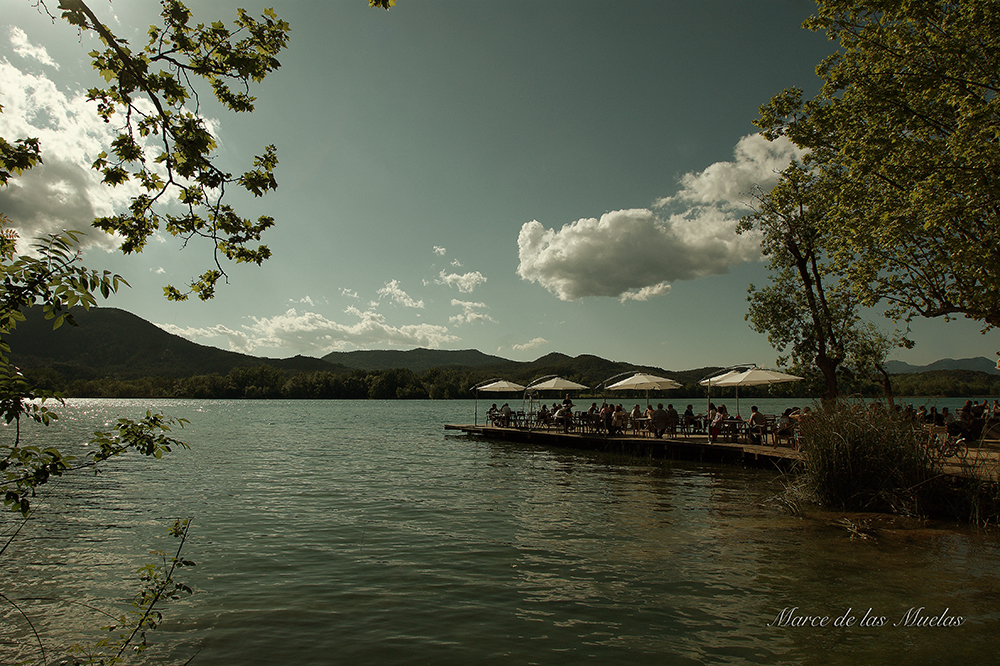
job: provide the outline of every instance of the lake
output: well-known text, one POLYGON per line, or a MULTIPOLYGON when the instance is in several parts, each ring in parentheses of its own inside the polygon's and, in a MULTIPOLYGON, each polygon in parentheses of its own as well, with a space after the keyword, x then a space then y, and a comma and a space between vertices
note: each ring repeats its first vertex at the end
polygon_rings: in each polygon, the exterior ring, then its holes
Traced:
MULTIPOLYGON (((474 401, 294 401, 74 400, 61 408, 62 419, 46 429, 32 425, 29 434, 72 449, 120 416, 140 417, 148 406, 192 422, 177 434, 193 446, 158 461, 127 456, 96 477, 80 473, 53 481, 35 499, 36 513, 5 552, 3 594, 17 602, 49 645, 49 658, 71 637, 107 621, 85 606, 120 610, 137 587, 135 571, 155 548, 174 549, 165 532, 176 517, 193 517, 184 555, 198 564, 178 575, 196 594, 163 607, 166 622, 150 636, 152 657, 199 664, 840 664, 951 661, 992 664, 1000 648, 1000 541, 996 533, 956 525, 887 519, 877 539, 853 539, 833 512, 791 517, 773 499, 785 481, 777 471, 685 462, 610 457, 594 453, 487 441, 443 431, 444 423, 472 423, 474 401), (949 627, 905 626, 918 608, 921 617, 951 617, 949 627)), ((0 663, 40 658, 24 619, 6 603, 1 612, 0 663)), ((9 535, 19 521, 5 514, 1 528, 9 535)), ((477 404, 481 418, 492 397, 477 404)))

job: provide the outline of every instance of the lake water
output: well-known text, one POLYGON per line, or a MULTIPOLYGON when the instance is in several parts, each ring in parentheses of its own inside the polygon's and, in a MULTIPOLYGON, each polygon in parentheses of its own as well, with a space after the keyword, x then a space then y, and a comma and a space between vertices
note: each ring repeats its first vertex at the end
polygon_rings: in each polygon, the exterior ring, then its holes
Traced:
MULTIPOLYGON (((193 596, 164 607, 166 622, 150 635, 152 656, 199 664, 803 664, 994 663, 1000 648, 1000 541, 996 533, 951 525, 894 523, 874 540, 852 540, 836 514, 787 515, 773 499, 783 484, 774 471, 693 463, 612 458, 592 453, 487 441, 446 433, 442 424, 472 422, 473 401, 181 401, 71 400, 44 436, 77 444, 122 416, 139 417, 148 406, 192 421, 179 435, 193 446, 157 461, 126 457, 95 478, 85 474, 57 479, 36 500, 36 513, 4 554, 3 593, 30 615, 53 655, 69 636, 106 621, 80 604, 120 610, 150 549, 174 547, 165 534, 174 517, 194 517, 185 556, 198 563, 179 577, 197 590, 193 596), (894 626, 913 607, 926 616, 962 617, 961 627, 894 626), (797 616, 827 617, 826 626, 776 626, 785 608, 797 616), (861 626, 866 615, 886 620, 881 626, 861 626), (839 618, 854 617, 853 626, 833 626, 839 618)), ((39 656, 23 618, 5 603, 0 610, 0 663, 39 656)), ((18 522, 8 514, 0 525, 8 535, 18 522)))

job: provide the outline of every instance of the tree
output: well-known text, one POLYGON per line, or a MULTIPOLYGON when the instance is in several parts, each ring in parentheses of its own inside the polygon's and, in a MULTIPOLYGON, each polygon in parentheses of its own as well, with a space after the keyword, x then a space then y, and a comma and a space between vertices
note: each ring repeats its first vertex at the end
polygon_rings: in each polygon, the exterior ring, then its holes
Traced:
MULTIPOLYGON (((167 230, 188 240, 200 235, 213 241, 215 266, 190 285, 202 299, 212 298, 217 280, 224 275, 218 255, 237 261, 262 261, 270 254, 265 246, 247 248, 274 220, 264 216, 255 223, 240 218, 224 200, 227 185, 235 183, 258 195, 273 189, 274 148, 269 146, 255 161, 255 168, 235 179, 215 165, 212 156, 215 142, 197 111, 197 97, 190 83, 196 76, 209 81, 218 100, 235 112, 253 111, 253 98, 248 93, 250 81, 258 81, 279 66, 275 56, 287 43, 288 25, 268 10, 260 23, 239 10, 234 31, 219 22, 191 26, 191 14, 178 0, 163 0, 162 26, 150 26, 148 46, 134 54, 126 42, 114 35, 82 0, 59 0, 63 18, 83 30, 96 30, 107 49, 89 54, 108 86, 87 91, 90 99, 98 102, 97 111, 106 122, 121 118, 117 135, 111 145, 111 158, 103 151, 93 163, 110 187, 134 178, 145 193, 133 197, 127 213, 94 220, 96 228, 123 235, 122 252, 139 251, 162 221, 167 230), (180 215, 161 215, 156 206, 173 190, 187 210, 180 215), (151 160, 144 142, 154 137, 160 150, 151 160), (195 110, 185 107, 194 98, 195 110)), ((32 255, 15 255, 16 236, 6 217, 0 217, 0 338, 25 319, 22 310, 39 304, 55 327, 73 322, 71 307, 95 305, 97 293, 106 298, 127 282, 120 276, 85 269, 75 249, 80 232, 67 231, 38 241, 32 255)), ((27 515, 30 495, 53 475, 63 474, 73 462, 55 449, 40 450, 22 444, 18 427, 12 445, 3 445, 6 456, 0 463, 0 482, 6 505, 27 515)), ((33 388, 7 360, 8 346, 0 339, 0 403, 7 424, 28 418, 48 424, 55 416, 43 402, 52 396, 33 388)), ((132 448, 157 457, 179 443, 166 436, 169 421, 151 413, 145 421, 122 421, 119 439, 112 445, 105 436, 89 464, 94 464, 132 448)), ((42 148, 36 138, 19 138, 11 142, 0 138, 0 185, 42 161, 42 148)), ((165 288, 169 297, 178 299, 187 297, 174 287, 165 288)))
POLYGON ((761 246, 763 255, 768 258, 772 284, 761 289, 751 284, 748 290, 749 311, 746 317, 756 331, 766 334, 770 343, 780 353, 789 352, 782 364, 790 362, 794 365, 816 365, 824 379, 823 401, 834 401, 838 395, 838 367, 847 359, 849 340, 859 319, 856 302, 850 291, 838 281, 829 280, 823 236, 820 231, 825 210, 823 196, 815 175, 794 163, 783 172, 781 181, 769 192, 758 191, 755 195, 758 210, 742 219, 737 229, 739 233, 759 231, 762 237, 761 246))
MULTIPOLYGON (((63 18, 80 29, 95 31, 107 48, 89 53, 95 67, 108 84, 87 91, 104 122, 120 124, 109 151, 99 154, 93 164, 108 185, 117 186, 131 180, 139 184, 142 193, 133 197, 128 211, 94 220, 96 228, 123 236, 122 253, 140 252, 152 234, 161 227, 186 243, 198 236, 212 243, 214 266, 190 283, 190 290, 204 300, 213 297, 217 281, 226 275, 220 259, 259 264, 271 255, 266 245, 252 246, 275 221, 268 215, 253 221, 239 216, 225 198, 229 187, 239 187, 259 197, 277 187, 273 172, 277 165, 276 148, 269 144, 254 160, 253 167, 236 178, 218 166, 212 156, 217 144, 200 114, 194 81, 205 80, 222 106, 234 112, 253 112, 255 98, 249 94, 250 82, 258 82, 281 65, 275 56, 287 45, 289 26, 268 8, 259 21, 238 9, 234 30, 219 22, 192 25, 192 13, 178 0, 163 0, 162 26, 150 26, 148 42, 141 51, 133 52, 126 41, 114 35, 82 0, 59 0, 63 18), (163 214, 156 206, 174 194, 184 210, 179 214, 163 214)), ((184 300, 188 295, 170 285, 164 288, 169 299, 184 300)))
MULTIPOLYGON (((253 112, 254 104, 249 87, 280 66, 276 56, 287 45, 289 26, 268 9, 258 21, 239 9, 232 30, 221 22, 192 24, 192 15, 179 0, 162 0, 161 25, 149 27, 147 45, 137 52, 106 27, 83 0, 59 0, 62 17, 72 25, 96 32, 106 48, 89 54, 107 85, 90 89, 87 94, 106 123, 115 123, 117 133, 107 150, 97 155, 92 165, 112 188, 133 180, 141 188, 126 212, 94 220, 93 225, 104 232, 120 234, 124 254, 141 251, 151 235, 161 227, 186 243, 199 237, 210 241, 214 266, 190 282, 188 293, 169 285, 163 289, 169 299, 184 300, 192 291, 204 300, 213 297, 218 280, 226 275, 221 259, 259 264, 271 255, 265 244, 255 245, 274 221, 269 215, 253 221, 239 216, 226 199, 227 190, 235 186, 260 197, 277 186, 273 173, 277 163, 275 146, 266 146, 250 168, 234 178, 214 161, 215 140, 200 113, 195 81, 207 82, 220 104, 234 112, 253 112), (173 195, 181 205, 181 214, 161 213, 163 203, 173 195)), ((187 446, 170 435, 171 427, 179 422, 148 412, 143 420, 120 419, 110 432, 94 434, 90 455, 79 461, 53 448, 41 448, 22 441, 20 423, 27 418, 47 425, 58 418, 45 402, 55 396, 35 388, 7 361, 8 346, 2 340, 24 317, 22 310, 40 304, 55 327, 74 322, 70 308, 95 305, 97 294, 107 298, 126 282, 121 276, 85 269, 75 248, 80 232, 69 231, 38 240, 32 254, 17 256, 14 223, 0 213, 0 413, 13 430, 12 440, 0 444, 0 487, 7 507, 27 517, 33 494, 53 476, 99 463, 130 450, 158 458, 176 446, 187 446)), ((135 611, 118 619, 118 637, 76 651, 90 663, 120 663, 125 649, 143 650, 146 631, 159 623, 158 603, 191 590, 172 578, 175 568, 192 564, 179 556, 189 523, 177 522, 171 532, 182 541, 173 557, 161 552, 162 566, 146 566, 141 573, 145 584, 133 603, 135 611)), ((0 186, 42 161, 42 147, 36 138, 0 138, 0 186)), ((370 0, 370 5, 390 8, 395 0, 370 0)), ((21 610, 0 591, 2 600, 21 610)), ((43 0, 37 6, 49 11, 43 0)))
MULTIPOLYGON (((276 150, 267 145, 250 168, 235 177, 215 163, 215 141, 199 112, 198 81, 206 82, 219 102, 234 113, 254 110, 250 86, 280 66, 276 56, 287 44, 289 26, 268 9, 258 21, 239 9, 233 30, 221 22, 192 24, 192 15, 179 0, 162 0, 162 25, 150 26, 147 45, 137 52, 106 27, 83 0, 59 0, 62 18, 82 31, 94 30, 106 47, 89 55, 107 85, 87 91, 105 122, 115 124, 117 133, 107 150, 94 157, 93 167, 101 172, 105 184, 114 187, 133 180, 142 192, 132 198, 128 211, 93 221, 94 226, 105 232, 121 234, 123 253, 140 252, 151 235, 161 227, 186 243, 197 238, 207 239, 212 247, 213 266, 192 281, 187 292, 165 286, 167 298, 182 300, 194 292, 203 300, 213 297, 218 280, 226 275, 221 260, 260 263, 271 255, 266 245, 256 245, 274 220, 267 215, 251 220, 239 216, 225 198, 228 190, 237 186, 259 197, 275 188, 276 150), (182 207, 179 214, 161 212, 164 202, 173 195, 182 207)), ((53 448, 42 449, 22 440, 20 425, 25 418, 48 424, 58 418, 45 402, 55 396, 34 388, 6 359, 7 344, 0 340, 0 412, 14 433, 0 447, 0 485, 6 507, 27 516, 34 493, 52 477, 82 467, 90 467, 130 450, 158 458, 183 443, 169 436, 173 421, 148 411, 144 419, 120 419, 109 433, 95 433, 88 459, 76 460, 53 448)), ((71 307, 94 305, 98 294, 107 298, 125 283, 120 276, 85 269, 75 248, 80 233, 69 231, 38 240, 34 254, 16 256, 12 222, 0 216, 0 339, 23 320, 23 309, 40 304, 55 326, 73 322, 71 307)), ((162 553, 163 565, 144 571, 145 588, 135 600, 136 614, 121 618, 120 635, 95 652, 80 650, 89 663, 119 663, 127 646, 140 650, 145 644, 144 631, 159 622, 158 602, 188 590, 172 578, 175 567, 189 565, 178 552, 172 558, 162 553)), ((41 162, 44 148, 37 139, 0 137, 0 186, 41 162)), ((182 542, 188 530, 187 522, 175 524, 174 533, 182 542)), ((394 0, 380 0, 372 4, 388 8, 394 0)), ((49 11, 43 0, 37 6, 49 11)), ((1 594, 3 601, 18 606, 1 594)))
POLYGON ((890 375, 885 365, 888 354, 896 347, 912 347, 912 342, 900 335, 887 336, 873 324, 869 322, 862 322, 856 329, 850 347, 850 355, 854 362, 854 373, 861 380, 875 381, 881 386, 883 397, 889 406, 893 406, 893 389, 890 375))
POLYGON ((786 89, 763 106, 757 124, 770 139, 785 134, 797 145, 810 150, 805 164, 818 172, 829 197, 821 231, 830 236, 831 259, 846 275, 863 306, 888 303, 887 315, 895 318, 964 316, 983 322, 985 329, 1000 325, 1000 100, 1000 4, 989 0, 818 0, 817 12, 804 25, 839 42, 840 51, 826 58, 816 70, 825 82, 816 98, 803 102, 801 89, 786 89))

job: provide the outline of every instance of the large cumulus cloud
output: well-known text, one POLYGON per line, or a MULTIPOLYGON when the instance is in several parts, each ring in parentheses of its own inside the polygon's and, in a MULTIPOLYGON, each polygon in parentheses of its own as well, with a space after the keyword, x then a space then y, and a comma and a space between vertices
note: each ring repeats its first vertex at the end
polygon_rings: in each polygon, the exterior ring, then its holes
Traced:
MULTIPOLYGON (((110 188, 101 184, 101 176, 88 165, 109 141, 111 129, 98 118, 93 107, 82 94, 66 95, 47 77, 24 72, 5 61, 0 61, 0 104, 4 105, 0 118, 0 135, 12 142, 16 139, 34 137, 40 140, 43 163, 12 179, 7 187, 0 190, 0 208, 14 223, 24 239, 68 229, 87 230, 96 216, 107 215, 125 205, 135 187, 110 188)), ((91 229, 83 243, 113 248, 118 241, 102 232, 91 229)))
MULTIPOLYGON (((24 59, 16 65, 6 58, 0 59, 0 135, 9 142, 25 138, 38 138, 43 162, 10 181, 7 187, 0 189, 0 211, 10 218, 24 240, 68 229, 87 231, 81 245, 114 249, 120 244, 119 238, 90 227, 94 219, 126 209, 131 198, 143 192, 132 180, 113 188, 102 183, 102 175, 90 167, 98 155, 110 145, 122 120, 105 123, 97 114, 96 102, 87 101, 85 91, 64 92, 48 75, 58 66, 42 47, 33 45, 22 30, 13 26, 7 33, 11 53, 24 59)), ((153 162, 159 150, 151 139, 144 147, 148 166, 165 174, 161 166, 153 162)), ((218 120, 202 118, 212 132, 218 136, 218 120)), ((152 112, 151 103, 138 99, 135 106, 145 112, 152 112)), ((172 193, 160 198, 162 203, 171 204, 176 200, 172 193)))
POLYGON ((769 142, 757 134, 742 138, 734 152, 734 161, 716 163, 699 173, 684 174, 677 194, 657 200, 655 209, 632 209, 609 212, 598 218, 583 218, 556 229, 547 229, 538 220, 523 224, 518 237, 519 257, 518 276, 536 282, 563 300, 575 300, 590 296, 614 297, 624 300, 643 300, 669 292, 671 282, 727 273, 732 266, 759 257, 759 239, 753 235, 737 235, 734 229, 740 217, 748 212, 744 198, 754 184, 769 190, 777 181, 777 174, 800 152, 787 141, 769 142))

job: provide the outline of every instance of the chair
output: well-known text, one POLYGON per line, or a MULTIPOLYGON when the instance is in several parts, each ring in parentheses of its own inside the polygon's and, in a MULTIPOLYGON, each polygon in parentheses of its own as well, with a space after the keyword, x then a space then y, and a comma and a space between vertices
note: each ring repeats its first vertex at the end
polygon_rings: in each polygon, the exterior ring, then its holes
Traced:
POLYGON ((765 415, 765 425, 762 431, 762 444, 766 443, 768 435, 770 435, 772 446, 777 446, 777 423, 775 415, 765 415))
POLYGON ((946 426, 929 425, 925 428, 928 434, 927 443, 926 445, 928 449, 939 449, 943 443, 947 441, 949 436, 948 430, 946 426))
POLYGON ((780 446, 782 441, 787 440, 792 448, 798 448, 798 428, 794 424, 783 433, 778 431, 776 426, 773 434, 775 446, 780 446))

